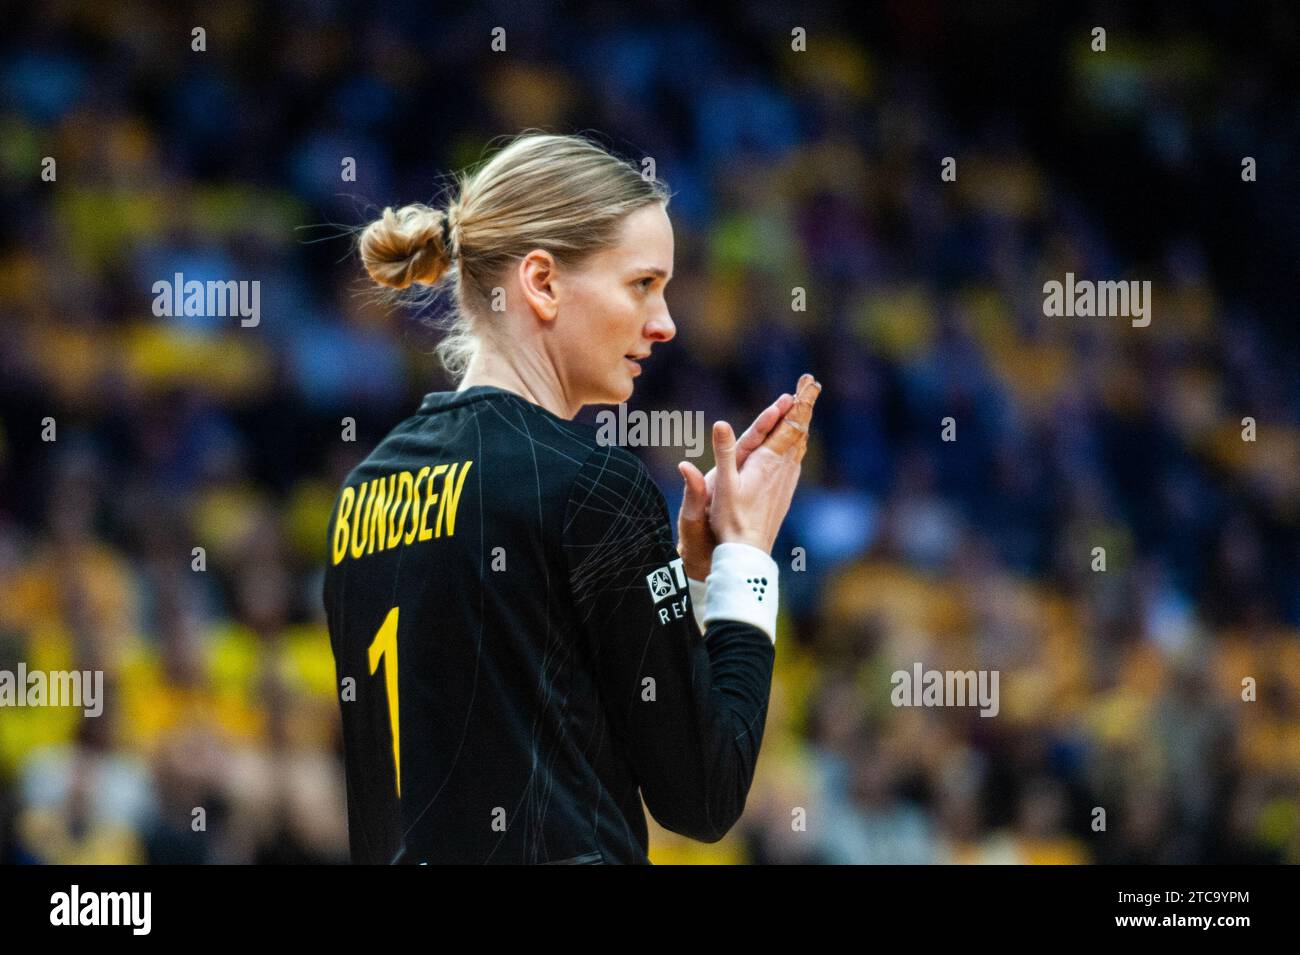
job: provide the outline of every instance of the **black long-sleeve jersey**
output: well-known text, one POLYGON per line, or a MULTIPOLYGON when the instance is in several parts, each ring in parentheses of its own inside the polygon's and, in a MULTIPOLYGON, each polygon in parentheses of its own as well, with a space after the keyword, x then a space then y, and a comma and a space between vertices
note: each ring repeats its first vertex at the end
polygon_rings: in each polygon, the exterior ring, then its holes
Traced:
MULTIPOLYGON (((623 448, 601 444, 594 428, 562 418, 503 388, 480 386, 427 395, 416 414, 399 424, 347 478, 331 513, 324 599, 340 688, 351 855, 358 863, 648 863, 648 835, 641 799, 663 827, 702 841, 717 841, 733 826, 745 806, 764 730, 774 657, 774 638, 752 623, 712 618, 700 632, 663 496, 638 458, 623 448)), ((719 584, 761 601, 770 581, 754 577, 719 584)))

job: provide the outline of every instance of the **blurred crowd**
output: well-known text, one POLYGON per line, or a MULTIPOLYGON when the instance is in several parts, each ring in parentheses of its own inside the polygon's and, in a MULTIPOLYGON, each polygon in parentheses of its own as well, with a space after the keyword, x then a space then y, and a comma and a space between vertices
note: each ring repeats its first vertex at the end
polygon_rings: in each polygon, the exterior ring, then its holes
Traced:
MULTIPOLYGON (((342 477, 428 391, 447 389, 428 316, 382 306, 371 293, 345 233, 386 205, 433 199, 448 173, 480 158, 492 137, 530 127, 595 132, 631 159, 650 155, 672 190, 677 272, 667 294, 679 334, 648 363, 631 407, 694 410, 741 425, 809 369, 825 384, 802 484, 774 554, 784 569, 777 667, 762 756, 744 819, 722 843, 699 845, 652 826, 653 862, 904 863, 1300 862, 1300 410, 1295 329, 1283 315, 1300 227, 1292 188, 1300 122, 1291 88, 1297 25, 1279 3, 1245 36, 1215 19, 1110 20, 1106 53, 1091 49, 1093 20, 908 3, 854 16, 760 2, 711 15, 656 1, 625 22, 605 3, 427 16, 423 4, 233 3, 207 6, 71 3, 21 9, 0 43, 0 448, 0 669, 102 669, 107 683, 103 716, 58 707, 0 709, 0 862, 336 862, 348 859, 337 689, 320 596, 328 514, 342 477), (1043 283, 1066 275, 1153 281, 1153 322, 1043 316, 1043 283), (262 319, 154 317, 152 284, 173 276, 260 280, 262 319), (893 706, 891 673, 925 668, 1000 672, 1001 711, 893 706), (1257 158, 1258 181, 1242 181, 1242 156, 1257 158), (792 25, 807 29, 807 51, 791 50, 792 25), (492 27, 505 26, 506 50, 492 51, 492 27)), ((682 448, 644 451, 675 514, 682 448)))

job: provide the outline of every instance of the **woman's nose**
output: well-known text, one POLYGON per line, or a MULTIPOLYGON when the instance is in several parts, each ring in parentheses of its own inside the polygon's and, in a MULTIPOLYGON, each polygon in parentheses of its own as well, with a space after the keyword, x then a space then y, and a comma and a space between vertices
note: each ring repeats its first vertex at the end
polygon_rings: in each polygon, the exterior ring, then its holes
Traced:
POLYGON ((676 331, 675 324, 666 310, 661 314, 648 322, 645 330, 647 337, 659 341, 670 341, 675 335, 676 331))

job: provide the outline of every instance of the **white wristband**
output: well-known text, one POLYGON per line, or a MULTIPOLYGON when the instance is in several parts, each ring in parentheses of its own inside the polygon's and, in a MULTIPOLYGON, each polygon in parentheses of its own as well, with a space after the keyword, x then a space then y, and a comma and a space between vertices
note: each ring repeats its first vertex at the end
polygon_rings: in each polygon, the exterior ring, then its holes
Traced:
POLYGON ((731 620, 750 624, 762 630, 775 644, 778 601, 778 566, 769 554, 749 544, 733 542, 716 545, 712 557, 712 568, 707 580, 707 598, 704 613, 705 626, 715 620, 731 620))
POLYGON ((701 633, 706 629, 705 619, 705 610, 707 598, 707 582, 688 578, 688 582, 691 607, 701 633))

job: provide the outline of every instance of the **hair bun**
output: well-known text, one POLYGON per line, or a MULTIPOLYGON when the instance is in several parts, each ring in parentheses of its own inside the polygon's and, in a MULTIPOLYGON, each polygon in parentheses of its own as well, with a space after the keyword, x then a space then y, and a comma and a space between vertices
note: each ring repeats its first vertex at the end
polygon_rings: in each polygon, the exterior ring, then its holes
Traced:
POLYGON ((439 281, 451 265, 450 250, 445 238, 449 233, 447 213, 418 203, 404 206, 395 211, 390 207, 385 208, 381 217, 367 225, 360 239, 360 256, 369 275, 378 284, 397 289, 405 289, 414 284, 434 285, 439 281))

